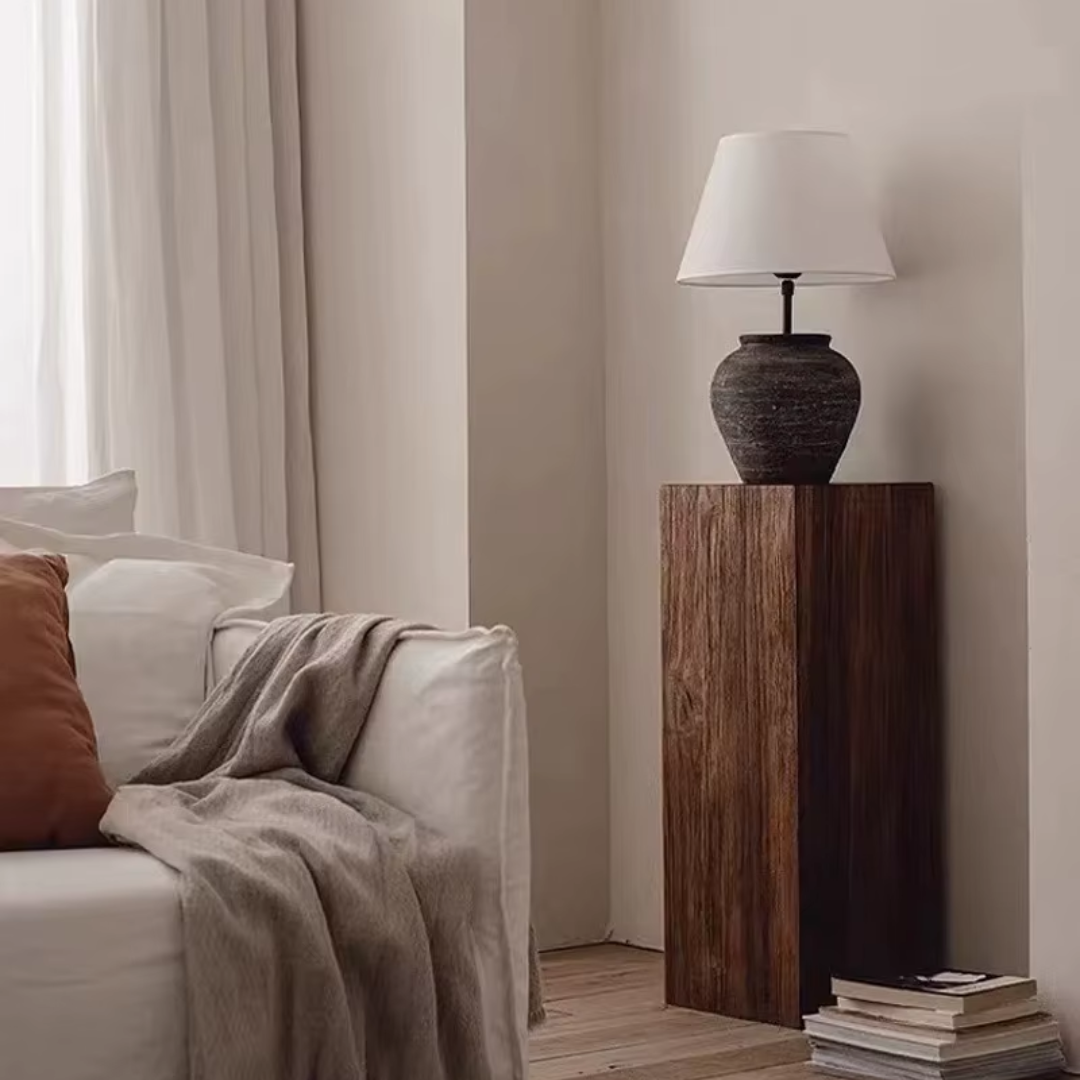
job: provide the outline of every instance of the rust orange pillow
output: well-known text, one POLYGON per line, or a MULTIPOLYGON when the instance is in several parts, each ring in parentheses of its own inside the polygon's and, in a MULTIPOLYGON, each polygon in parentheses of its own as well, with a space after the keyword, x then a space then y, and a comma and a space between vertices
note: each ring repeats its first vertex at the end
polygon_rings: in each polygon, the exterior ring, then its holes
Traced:
POLYGON ((84 846, 102 842, 98 827, 111 795, 99 765, 92 721, 76 681, 74 658, 68 636, 68 607, 64 587, 68 577, 66 561, 58 555, 0 554, 0 850, 84 846))

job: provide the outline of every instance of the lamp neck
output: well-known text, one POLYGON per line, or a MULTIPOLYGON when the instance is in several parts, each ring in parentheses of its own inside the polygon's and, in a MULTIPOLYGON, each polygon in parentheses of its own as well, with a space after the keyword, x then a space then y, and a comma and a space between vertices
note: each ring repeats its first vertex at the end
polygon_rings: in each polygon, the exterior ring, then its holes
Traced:
POLYGON ((775 276, 781 281, 781 292, 783 300, 783 333, 786 337, 793 333, 793 300, 795 288, 795 282, 801 275, 797 273, 777 273, 775 276))

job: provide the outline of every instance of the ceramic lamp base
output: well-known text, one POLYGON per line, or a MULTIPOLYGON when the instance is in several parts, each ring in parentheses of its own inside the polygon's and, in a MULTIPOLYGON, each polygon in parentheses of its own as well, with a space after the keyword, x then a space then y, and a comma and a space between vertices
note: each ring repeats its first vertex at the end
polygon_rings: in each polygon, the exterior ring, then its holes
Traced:
POLYGON ((714 417, 742 480, 749 484, 824 484, 830 481, 844 451, 862 404, 859 375, 847 359, 830 347, 831 336, 823 334, 764 334, 740 336, 740 347, 720 363, 713 380, 711 398, 714 417))

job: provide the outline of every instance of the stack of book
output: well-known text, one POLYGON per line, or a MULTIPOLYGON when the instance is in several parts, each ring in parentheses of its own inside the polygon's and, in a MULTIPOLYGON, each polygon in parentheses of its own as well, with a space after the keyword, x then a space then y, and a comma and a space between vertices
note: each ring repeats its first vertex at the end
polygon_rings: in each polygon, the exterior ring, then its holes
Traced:
POLYGON ((1038 1006, 1035 980, 1019 977, 950 972, 927 975, 885 980, 832 979, 832 991, 838 1003, 804 1019, 812 1050, 812 1063, 826 1073, 863 1080, 1029 1080, 1057 1075, 1065 1063, 1057 1023, 1038 1006))

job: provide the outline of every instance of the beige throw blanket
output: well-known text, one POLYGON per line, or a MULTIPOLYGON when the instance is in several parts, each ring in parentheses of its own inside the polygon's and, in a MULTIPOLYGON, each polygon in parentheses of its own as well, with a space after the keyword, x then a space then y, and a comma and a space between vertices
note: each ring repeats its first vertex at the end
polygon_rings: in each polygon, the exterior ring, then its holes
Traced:
POLYGON ((481 1027, 479 982, 469 922, 479 879, 472 857, 374 797, 338 786, 403 625, 374 616, 296 616, 272 623, 172 748, 117 793, 102 823, 103 832, 123 843, 143 848, 179 872, 188 994, 190 1075, 197 1080, 492 1080, 481 1027))

